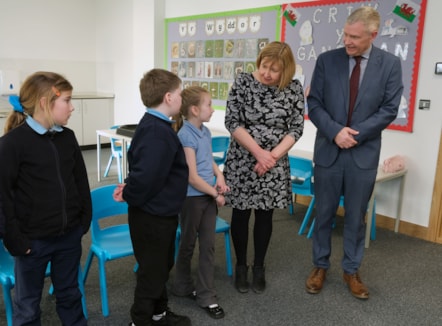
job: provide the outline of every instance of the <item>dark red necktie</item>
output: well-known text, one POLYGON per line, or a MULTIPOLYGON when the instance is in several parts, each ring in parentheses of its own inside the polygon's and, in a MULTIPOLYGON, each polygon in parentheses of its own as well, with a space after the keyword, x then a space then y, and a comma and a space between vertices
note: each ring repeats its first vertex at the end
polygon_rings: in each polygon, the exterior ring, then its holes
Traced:
POLYGON ((355 56, 354 58, 356 62, 356 63, 352 71, 352 73, 350 79, 350 89, 349 108, 348 113, 347 126, 349 126, 351 121, 352 114, 358 92, 360 76, 360 63, 363 57, 359 56, 355 56))

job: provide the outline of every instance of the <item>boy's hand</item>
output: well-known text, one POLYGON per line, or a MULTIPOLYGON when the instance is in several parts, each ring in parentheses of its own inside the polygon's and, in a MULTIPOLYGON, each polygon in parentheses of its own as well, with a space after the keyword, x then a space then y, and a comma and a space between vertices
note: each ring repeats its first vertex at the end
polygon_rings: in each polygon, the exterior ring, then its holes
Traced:
POLYGON ((118 202, 124 202, 123 193, 123 189, 125 185, 126 184, 118 184, 113 193, 113 199, 118 202))

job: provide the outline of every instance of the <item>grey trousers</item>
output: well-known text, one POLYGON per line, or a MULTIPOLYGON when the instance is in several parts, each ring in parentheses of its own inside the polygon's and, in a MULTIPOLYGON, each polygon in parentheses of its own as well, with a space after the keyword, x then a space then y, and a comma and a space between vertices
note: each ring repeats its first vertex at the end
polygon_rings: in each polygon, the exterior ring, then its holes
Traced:
POLYGON ((203 196, 187 197, 180 216, 181 237, 176 265, 176 275, 174 280, 173 293, 179 296, 186 296, 195 290, 197 294, 197 304, 202 307, 206 307, 217 302, 216 293, 214 284, 215 254, 215 233, 217 209, 216 201, 210 196, 203 196), (191 264, 197 238, 199 245, 199 253, 196 283, 194 284, 191 272, 191 264))

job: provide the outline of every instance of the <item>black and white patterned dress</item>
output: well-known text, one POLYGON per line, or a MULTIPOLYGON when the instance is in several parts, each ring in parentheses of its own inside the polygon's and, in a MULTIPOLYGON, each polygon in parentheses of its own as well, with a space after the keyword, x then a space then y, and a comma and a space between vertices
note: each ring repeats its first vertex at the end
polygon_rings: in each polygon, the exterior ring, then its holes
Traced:
MULTIPOLYGON (((296 141, 302 136, 304 124, 304 99, 302 85, 298 80, 294 80, 284 89, 279 91, 277 87, 264 85, 253 77, 252 73, 240 73, 236 78, 228 97, 225 120, 225 126, 231 134, 239 127, 244 127, 257 143, 264 149, 271 150, 278 145, 286 135, 291 135, 296 141)), ((226 194, 226 201, 227 205, 240 210, 251 209, 267 210, 277 208, 285 208, 290 204, 292 195, 289 164, 287 155, 277 161, 276 165, 261 177, 256 174, 253 170, 257 162, 255 158, 232 137, 224 168, 224 174, 226 183, 232 190, 226 194)))

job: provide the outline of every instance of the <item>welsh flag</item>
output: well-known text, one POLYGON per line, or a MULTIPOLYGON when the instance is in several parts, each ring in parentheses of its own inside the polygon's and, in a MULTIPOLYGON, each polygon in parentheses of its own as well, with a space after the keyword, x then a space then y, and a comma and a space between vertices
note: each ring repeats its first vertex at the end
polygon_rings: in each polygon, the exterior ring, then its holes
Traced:
POLYGON ((394 9, 392 12, 401 17, 409 22, 413 22, 413 21, 416 17, 419 10, 419 5, 409 0, 398 0, 394 9))
POLYGON ((284 13, 283 14, 287 21, 294 27, 299 19, 300 18, 300 14, 295 8, 290 5, 288 5, 285 9, 284 13))

